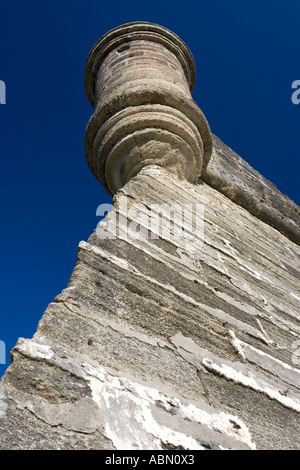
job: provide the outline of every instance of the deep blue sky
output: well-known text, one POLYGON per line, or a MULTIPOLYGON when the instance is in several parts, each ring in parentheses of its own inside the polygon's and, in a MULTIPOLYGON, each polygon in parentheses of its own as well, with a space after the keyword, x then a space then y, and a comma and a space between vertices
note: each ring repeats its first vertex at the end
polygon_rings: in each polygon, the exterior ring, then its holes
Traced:
POLYGON ((9 352, 19 337, 32 337, 46 307, 67 284, 76 260, 77 246, 80 240, 86 240, 97 224, 96 207, 111 200, 90 172, 86 163, 83 145, 86 124, 93 111, 86 98, 83 87, 83 73, 86 57, 97 39, 112 28, 129 21, 143 20, 161 24, 178 34, 190 48, 196 61, 197 77, 193 98, 204 112, 213 132, 294 201, 300 204, 299 174, 300 124, 300 105, 291 104, 292 82, 300 78, 300 0, 168 0, 134 1, 66 0, 18 1, 0 2, 0 79, 5 81, 7 89, 7 105, 0 105, 1 203, 1 241, 0 245, 1 299, 0 339, 6 343, 6 365, 0 365, 0 376, 9 364, 9 352))

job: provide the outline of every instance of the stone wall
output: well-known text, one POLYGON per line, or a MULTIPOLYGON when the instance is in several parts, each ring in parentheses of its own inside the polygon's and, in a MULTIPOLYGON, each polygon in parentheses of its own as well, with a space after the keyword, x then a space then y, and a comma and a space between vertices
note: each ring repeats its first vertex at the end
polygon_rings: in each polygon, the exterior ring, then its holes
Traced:
POLYGON ((77 263, 68 286, 48 307, 32 340, 20 339, 13 351, 13 362, 1 382, 0 448, 101 449, 164 449, 168 448, 201 449, 285 449, 300 448, 299 417, 300 407, 299 370, 293 362, 296 341, 299 337, 299 247, 278 232, 203 182, 196 186, 178 179, 158 167, 146 167, 117 194, 113 210, 86 242, 80 242, 77 263), (165 208, 157 238, 130 236, 130 223, 137 221, 132 233, 137 232, 150 213, 167 202, 171 205, 177 202, 189 208, 202 207, 203 223, 195 238, 181 238, 168 229, 169 214, 165 208))

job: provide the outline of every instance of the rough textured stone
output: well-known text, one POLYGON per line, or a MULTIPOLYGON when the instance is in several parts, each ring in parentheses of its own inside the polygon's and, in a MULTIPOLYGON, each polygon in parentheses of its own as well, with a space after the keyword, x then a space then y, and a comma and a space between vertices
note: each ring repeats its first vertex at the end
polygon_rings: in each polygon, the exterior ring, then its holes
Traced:
MULTIPOLYGON (((87 241, 79 242, 77 261, 68 285, 47 308, 32 339, 20 339, 12 352, 12 363, 0 383, 0 449, 300 449, 300 368, 299 267, 300 256, 298 223, 293 203, 214 136, 212 157, 197 184, 191 183, 185 172, 193 158, 180 139, 196 150, 197 122, 190 123, 190 102, 185 108, 187 93, 179 109, 169 103, 141 103, 138 91, 135 101, 116 113, 116 108, 104 119, 107 109, 103 103, 87 132, 89 144, 95 142, 105 158, 93 162, 103 174, 112 157, 122 161, 122 171, 116 172, 117 165, 107 172, 115 175, 114 206, 87 241), (109 143, 112 135, 123 142, 134 127, 134 119, 139 120, 140 112, 144 123, 167 122, 165 129, 141 135, 113 155, 109 143), (175 173, 169 158, 170 147, 186 156, 175 173), (142 148, 145 159, 141 168, 131 171, 136 163, 135 148, 142 148), (164 131, 173 135, 163 140, 164 131)), ((193 82, 189 59, 178 59, 189 85, 193 82)), ((144 24, 143 36, 135 36, 135 41, 145 41, 145 31, 152 35, 156 27, 144 24)), ((97 73, 89 69, 90 87, 96 87, 97 73)), ((125 25, 126 35, 136 33, 135 26, 125 25)), ((166 36, 160 31, 159 38, 165 48, 166 36)), ((107 55, 113 68, 115 58, 107 55)), ((140 57, 138 47, 133 58, 140 57)))
POLYGON ((211 158, 208 166, 201 178, 207 183, 228 197, 236 203, 245 208, 256 217, 275 228, 295 243, 300 245, 300 207, 293 201, 285 195, 282 194, 272 183, 267 180, 254 169, 244 160, 215 136, 213 136, 213 149, 211 158))
POLYGON ((146 167, 119 192, 115 199, 115 207, 88 240, 79 244, 77 263, 67 288, 49 305, 32 340, 20 340, 13 351, 13 362, 1 382, 1 447, 55 448, 146 449, 180 448, 193 449, 209 448, 250 449, 299 448, 300 370, 293 364, 294 344, 300 332, 299 311, 299 247, 275 230, 206 184, 191 185, 156 167, 146 167), (129 237, 128 228, 133 219, 141 225, 156 205, 167 202, 171 204, 187 202, 204 205, 204 239, 188 241, 169 234, 165 217, 159 239, 129 237), (17 422, 19 436, 10 435, 17 422), (114 223, 118 219, 117 239, 114 223), (127 209, 126 217, 122 217, 123 209, 127 209))

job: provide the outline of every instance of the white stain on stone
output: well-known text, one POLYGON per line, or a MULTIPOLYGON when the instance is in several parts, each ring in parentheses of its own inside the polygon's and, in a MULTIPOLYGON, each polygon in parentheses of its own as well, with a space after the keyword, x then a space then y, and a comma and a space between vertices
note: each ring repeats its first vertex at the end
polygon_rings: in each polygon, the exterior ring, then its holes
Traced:
POLYGON ((202 361, 202 363, 209 371, 214 372, 226 378, 227 379, 243 385, 266 395, 270 398, 280 403, 286 407, 294 410, 300 413, 300 401, 296 400, 284 395, 282 391, 276 389, 271 387, 266 383, 259 379, 252 376, 247 376, 240 371, 234 369, 226 364, 218 364, 214 363, 211 359, 205 358, 202 361))
POLYGON ((162 174, 160 173, 163 173, 167 171, 156 165, 148 165, 146 166, 145 166, 140 170, 139 175, 147 175, 156 177, 162 174))
MULTIPOLYGON (((157 393, 151 397, 150 388, 147 392, 145 388, 126 379, 111 376, 101 368, 101 371, 95 373, 97 377, 90 377, 90 382, 93 399, 98 406, 105 421, 104 428, 106 437, 110 439, 118 450, 151 449, 161 449, 163 444, 171 444, 174 446, 182 446, 187 449, 202 449, 195 439, 182 433, 179 433, 165 426, 160 426, 153 417, 151 411, 151 404, 154 403, 157 393), (98 380, 100 376, 105 380, 98 380)), ((92 370, 90 367, 87 373, 91 374, 92 370)))
POLYGON ((233 331, 229 331, 229 333, 232 338, 232 343, 235 348, 242 358, 248 360, 249 362, 253 362, 282 380, 291 384, 295 387, 299 389, 300 379, 300 369, 297 369, 282 361, 272 356, 237 338, 233 331))
MULTIPOLYGON (((84 398, 73 403, 58 404, 52 405, 38 397, 34 398, 24 394, 23 399, 18 398, 18 405, 21 409, 26 408, 51 425, 56 426, 60 424, 66 428, 87 433, 94 432, 97 428, 109 438, 117 449, 162 449, 166 446, 191 450, 206 450, 203 446, 192 436, 175 429, 157 421, 154 417, 152 412, 157 406, 167 412, 171 411, 169 424, 173 422, 172 417, 175 412, 176 418, 204 426, 232 439, 236 442, 247 446, 251 449, 255 449, 255 445, 245 424, 236 416, 206 408, 204 404, 202 408, 193 404, 184 404, 179 398, 169 397, 155 388, 139 383, 115 373, 109 372, 102 366, 95 367, 87 363, 80 363, 71 358, 58 356, 50 346, 42 343, 42 337, 38 343, 33 340, 20 339, 16 348, 19 352, 35 359, 45 359, 65 370, 74 371, 76 368, 76 374, 89 382, 92 393, 92 398, 84 398)), ((6 410, 5 398, 0 395, 0 417, 5 416, 6 410)), ((215 443, 221 450, 221 445, 215 443)))
POLYGON ((92 245, 86 242, 80 241, 79 248, 99 255, 122 268, 133 272, 136 276, 140 277, 154 285, 158 286, 179 297, 184 301, 189 303, 220 319, 239 328, 243 331, 247 331, 251 335, 265 341, 266 340, 263 334, 255 328, 233 317, 222 310, 208 306, 197 301, 184 293, 179 291, 171 285, 160 282, 149 276, 145 275, 132 265, 120 258, 112 255, 99 248, 92 245))
POLYGON ((206 426, 211 429, 226 435, 246 445, 251 449, 255 449, 255 445, 252 441, 251 436, 246 426, 238 417, 224 413, 211 413, 192 404, 184 405, 178 398, 168 397, 156 389, 132 381, 122 377, 111 376, 102 368, 95 368, 89 367, 85 369, 89 375, 93 398, 98 405, 105 418, 105 432, 107 437, 112 440, 117 449, 160 449, 163 444, 170 444, 175 447, 200 450, 205 449, 192 437, 157 423, 151 412, 151 406, 158 402, 163 409, 174 412, 183 419, 206 426))
POLYGON ((246 357, 243 349, 240 342, 237 338, 235 334, 232 330, 229 330, 229 335, 231 336, 232 340, 232 344, 235 349, 237 352, 242 358, 242 359, 246 360, 246 357))
POLYGON ((84 241, 79 242, 79 248, 96 254, 101 256, 101 257, 110 261, 114 264, 118 265, 120 268, 133 271, 136 269, 125 260, 111 254, 99 248, 84 241))
POLYGON ((30 357, 38 359, 44 359, 49 360, 53 359, 54 355, 54 353, 50 346, 43 344, 41 344, 29 339, 19 338, 16 348, 18 351, 30 357))

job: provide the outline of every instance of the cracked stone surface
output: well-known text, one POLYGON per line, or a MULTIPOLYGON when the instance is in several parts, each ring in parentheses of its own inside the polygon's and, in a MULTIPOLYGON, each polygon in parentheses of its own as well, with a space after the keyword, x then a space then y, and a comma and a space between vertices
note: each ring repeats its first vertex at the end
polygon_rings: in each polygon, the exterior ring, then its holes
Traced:
POLYGON ((0 449, 300 449, 300 367, 295 347, 300 335, 299 306, 299 246, 206 183, 193 184, 180 180, 159 167, 151 166, 145 168, 119 191, 114 199, 114 207, 89 238, 79 243, 77 262, 68 285, 47 308, 32 339, 20 339, 12 352, 13 361, 0 383, 0 449), (165 204, 186 206, 187 213, 168 229, 169 214, 165 204), (146 235, 146 223, 156 210, 162 212, 158 238, 155 224, 146 235), (192 207, 200 207, 201 222, 195 235, 191 231, 192 207))

